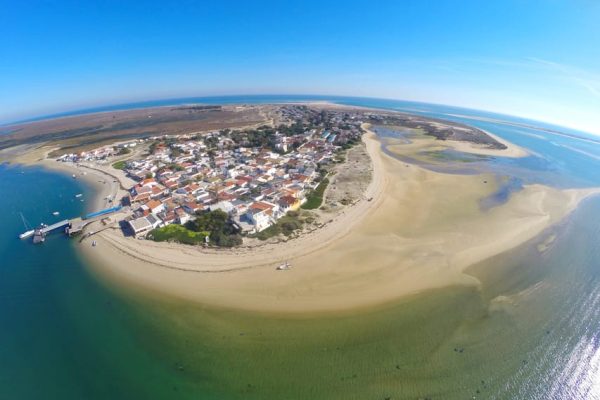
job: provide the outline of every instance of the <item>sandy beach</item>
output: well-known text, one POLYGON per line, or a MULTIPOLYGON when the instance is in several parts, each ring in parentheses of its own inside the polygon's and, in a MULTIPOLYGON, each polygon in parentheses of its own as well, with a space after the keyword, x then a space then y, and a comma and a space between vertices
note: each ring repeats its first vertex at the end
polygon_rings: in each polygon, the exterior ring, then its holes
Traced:
MULTIPOLYGON (((92 247, 90 238, 77 245, 95 275, 119 286, 138 289, 219 307, 282 313, 312 313, 347 310, 378 305, 427 290, 456 284, 476 285, 480 282, 463 272, 467 267, 531 240, 563 219, 586 197, 599 193, 599 189, 562 190, 540 185, 530 185, 512 195, 508 201, 487 211, 480 210, 479 200, 492 194, 498 189, 496 177, 491 174, 469 175, 445 174, 402 162, 385 154, 375 133, 368 131, 362 138, 372 165, 371 181, 360 200, 333 214, 324 226, 283 242, 262 244, 232 249, 203 248, 173 243, 162 243, 125 237, 118 227, 102 227, 103 231, 92 236, 98 246, 92 247), (287 271, 276 271, 276 266, 288 260, 294 268, 287 271)), ((110 206, 106 197, 120 198, 134 182, 121 171, 108 165, 63 163, 48 159, 49 147, 32 148, 11 157, 12 162, 39 165, 71 174, 91 185, 98 194, 87 209, 94 211, 110 206)), ((489 150, 465 142, 439 141, 429 137, 415 137, 408 143, 386 142, 390 152, 408 155, 451 147, 457 150, 486 155, 522 157, 528 154, 526 150, 498 138, 508 147, 504 150, 489 150)))
POLYGON ((95 236, 96 248, 85 241, 80 245, 95 274, 118 285, 137 288, 215 306, 266 312, 295 313, 339 311, 374 306, 427 290, 456 284, 477 285, 477 279, 463 273, 468 266, 513 248, 535 237, 567 216, 586 197, 600 192, 596 189, 561 190, 539 185, 530 185, 512 196, 508 202, 484 212, 478 205, 479 199, 490 195, 497 189, 493 175, 463 175, 443 174, 400 162, 384 154, 374 134, 370 132, 362 137, 373 164, 372 180, 363 199, 322 228, 286 242, 247 249, 222 250, 137 240, 124 237, 118 229, 107 230, 95 236), (290 271, 275 271, 276 266, 287 260, 294 266, 290 271))

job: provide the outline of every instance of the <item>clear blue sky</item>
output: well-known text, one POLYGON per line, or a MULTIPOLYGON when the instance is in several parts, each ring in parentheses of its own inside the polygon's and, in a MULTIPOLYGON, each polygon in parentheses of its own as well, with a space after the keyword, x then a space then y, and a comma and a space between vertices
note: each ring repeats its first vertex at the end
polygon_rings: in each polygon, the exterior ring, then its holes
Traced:
POLYGON ((381 97, 441 103, 494 111, 538 119, 600 134, 600 3, 594 0, 414 1, 199 1, 134 1, 0 1, 0 122, 90 106, 159 98, 230 94, 332 94, 381 97))

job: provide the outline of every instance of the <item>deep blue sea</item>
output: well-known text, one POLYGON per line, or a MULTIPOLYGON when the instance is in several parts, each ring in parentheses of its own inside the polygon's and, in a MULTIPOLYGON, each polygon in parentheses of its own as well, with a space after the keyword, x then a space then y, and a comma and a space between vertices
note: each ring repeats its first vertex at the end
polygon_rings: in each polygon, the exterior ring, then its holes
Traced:
MULTIPOLYGON (((555 228, 556 240, 548 251, 539 256, 532 242, 473 267, 471 272, 485 283, 480 291, 458 288, 436 291, 384 310, 336 319, 289 320, 208 310, 200 305, 185 304, 125 293, 95 279, 75 252, 75 243, 55 233, 43 245, 35 246, 16 237, 24 230, 21 213, 31 225, 83 214, 87 205, 74 196, 82 192, 84 201, 93 193, 78 180, 44 169, 4 164, 0 166, 0 208, 3 213, 0 234, 0 399, 189 399, 330 399, 470 398, 493 399, 600 399, 600 197, 585 201, 572 217, 555 228), (543 286, 511 313, 489 312, 491 300, 524 292, 543 286), (462 360, 452 351, 448 356, 439 349, 465 347, 462 360)), ((504 197, 528 183, 541 183, 562 188, 600 186, 600 145, 591 135, 521 119, 452 107, 388 100, 314 96, 232 96, 156 101, 85 110, 89 112, 166 105, 198 103, 263 103, 316 100, 328 100, 343 104, 392 109, 462 122, 484 129, 527 149, 533 154, 523 159, 492 158, 476 162, 509 180, 504 197)))

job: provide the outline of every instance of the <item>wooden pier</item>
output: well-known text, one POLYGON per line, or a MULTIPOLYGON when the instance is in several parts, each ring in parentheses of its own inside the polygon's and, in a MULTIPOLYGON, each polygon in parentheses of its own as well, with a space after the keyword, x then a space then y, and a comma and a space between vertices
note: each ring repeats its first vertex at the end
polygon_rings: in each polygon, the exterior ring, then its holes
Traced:
MULTIPOLYGON (((39 228, 43 236, 50 232, 60 229, 69 236, 73 236, 82 232, 86 226, 96 221, 102 220, 119 211, 122 210, 122 206, 118 206, 85 215, 84 217, 78 217, 70 220, 66 219, 47 226, 43 225, 39 228)), ((26 239, 31 237, 35 234, 33 229, 24 233, 19 236, 22 239, 26 239)))
POLYGON ((70 222, 69 220, 63 220, 43 228, 41 230, 43 234, 46 234, 54 230, 68 226, 70 222))

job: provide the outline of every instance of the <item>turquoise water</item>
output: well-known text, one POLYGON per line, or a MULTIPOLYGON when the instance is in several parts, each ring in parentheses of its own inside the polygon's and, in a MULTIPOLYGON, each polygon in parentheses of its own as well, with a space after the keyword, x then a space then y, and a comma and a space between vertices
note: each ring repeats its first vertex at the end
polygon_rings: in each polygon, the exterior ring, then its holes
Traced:
MULTIPOLYGON (((124 398, 165 399, 169 398, 220 399, 405 399, 427 398, 436 399, 600 399, 600 198, 587 200, 572 217, 528 244, 472 267, 468 272, 482 280, 482 288, 451 288, 434 291, 389 306, 342 317, 294 318, 222 311, 116 288, 93 278, 63 235, 51 235, 42 246, 34 246, 15 238, 23 229, 20 212, 33 224, 84 213, 86 205, 73 197, 78 193, 91 194, 79 181, 42 169, 2 165, 0 169, 0 206, 3 211, 0 254, 0 399, 89 399, 124 398), (556 238, 541 255, 537 246, 551 234, 556 238), (60 217, 51 216, 52 211, 60 211, 60 217)), ((466 115, 469 111, 370 99, 359 105, 387 107, 459 119, 490 131, 531 150, 533 155, 522 160, 488 159, 480 165, 508 177, 506 188, 492 203, 501 202, 522 184, 540 182, 560 187, 600 186, 600 145, 584 140, 571 139, 544 131, 446 115, 466 115)), ((335 99, 354 105, 357 99, 335 99)), ((473 117, 490 115, 471 111, 473 117)))
POLYGON ((81 215, 86 205, 74 197, 78 193, 91 194, 88 189, 72 178, 40 169, 0 165, 1 206, 3 213, 0 235, 0 382, 0 399, 87 399, 130 398, 131 393, 144 399, 161 393, 169 375, 159 363, 154 362, 151 354, 140 351, 139 341, 128 324, 134 317, 126 305, 91 278, 75 253, 72 244, 64 235, 50 234, 43 245, 34 246, 28 241, 18 240, 17 235, 25 230, 19 213, 23 212, 30 224, 49 223, 61 218, 81 215), (59 211, 62 216, 54 217, 52 211, 59 211), (140 371, 137 375, 129 372, 136 369, 140 371))

